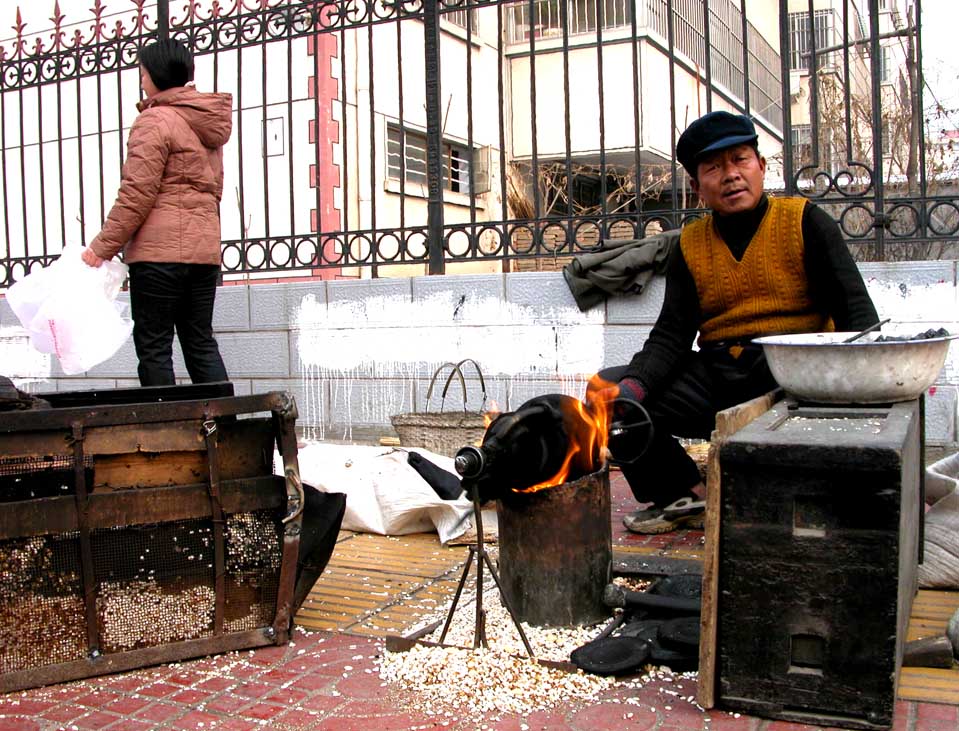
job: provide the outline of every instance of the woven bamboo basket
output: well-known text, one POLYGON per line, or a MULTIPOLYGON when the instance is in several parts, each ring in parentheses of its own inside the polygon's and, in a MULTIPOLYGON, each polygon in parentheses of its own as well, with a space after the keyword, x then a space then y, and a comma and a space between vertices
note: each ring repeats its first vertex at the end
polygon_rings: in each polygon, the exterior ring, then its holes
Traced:
POLYGON ((392 415, 390 419, 403 447, 419 447, 451 458, 464 445, 479 445, 487 429, 484 411, 467 411, 467 387, 462 368, 464 364, 471 363, 476 369, 482 391, 482 405, 486 403, 486 389, 484 377, 478 364, 471 359, 465 359, 457 363, 447 362, 437 368, 432 377, 426 396, 426 411, 392 415), (463 410, 443 411, 446 397, 454 377, 458 378, 463 392, 463 410), (440 376, 448 367, 450 370, 441 393, 441 410, 437 412, 428 411, 434 389, 440 376))

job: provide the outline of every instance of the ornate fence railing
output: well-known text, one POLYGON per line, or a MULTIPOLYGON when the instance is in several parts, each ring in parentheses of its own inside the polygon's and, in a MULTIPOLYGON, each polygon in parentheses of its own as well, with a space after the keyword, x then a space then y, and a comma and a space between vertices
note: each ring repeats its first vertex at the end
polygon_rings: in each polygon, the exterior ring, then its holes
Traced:
POLYGON ((955 158, 925 125, 919 0, 904 15, 880 8, 879 0, 838 0, 826 16, 806 2, 753 3, 746 0, 249 0, 146 4, 146 0, 95 0, 88 17, 68 18, 55 6, 29 22, 17 11, 13 37, 0 44, 0 225, 6 244, 0 259, 0 288, 56 256, 65 242, 86 243, 96 234, 115 197, 128 133, 139 97, 136 53, 157 36, 185 40, 197 55, 197 88, 233 93, 235 134, 225 150, 226 183, 221 208, 224 274, 232 277, 331 276, 362 267, 372 275, 456 271, 463 262, 515 269, 553 268, 607 238, 641 238, 653 230, 675 226, 701 213, 671 152, 684 125, 710 108, 732 108, 754 116, 770 164, 768 182, 775 191, 808 196, 835 216, 860 259, 954 257, 959 220, 955 158))

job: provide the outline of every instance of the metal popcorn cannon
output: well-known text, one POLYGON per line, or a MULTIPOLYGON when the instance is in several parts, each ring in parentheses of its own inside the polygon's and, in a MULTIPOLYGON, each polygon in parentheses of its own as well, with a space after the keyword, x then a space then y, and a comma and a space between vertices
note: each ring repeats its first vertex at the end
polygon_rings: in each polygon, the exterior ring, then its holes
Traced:
MULTIPOLYGON (((629 462, 639 457, 648 445, 653 429, 642 405, 625 399, 588 405, 570 396, 550 394, 530 399, 513 412, 501 414, 490 423, 480 446, 466 446, 457 452, 454 463, 465 490, 474 502, 478 539, 475 549, 492 573, 514 622, 558 626, 586 625, 599 621, 610 614, 601 597, 610 578, 612 562, 608 462, 629 462), (494 499, 497 503, 501 577, 496 574, 483 549, 481 506, 494 499), (611 443, 617 447, 615 455, 608 449, 611 443)), ((477 643, 484 641, 481 612, 477 611, 477 643)))

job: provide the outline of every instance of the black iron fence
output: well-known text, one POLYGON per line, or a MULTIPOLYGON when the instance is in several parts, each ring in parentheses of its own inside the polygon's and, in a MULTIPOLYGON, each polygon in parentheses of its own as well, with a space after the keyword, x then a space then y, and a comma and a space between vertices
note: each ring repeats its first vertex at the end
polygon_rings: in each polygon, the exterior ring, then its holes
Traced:
POLYGON ((35 34, 17 13, 14 37, 0 47, 0 190, 5 251, 0 258, 0 287, 56 257, 64 243, 85 243, 95 235, 115 196, 127 135, 138 98, 137 50, 160 35, 186 40, 197 56, 197 87, 234 94, 234 135, 226 150, 226 186, 221 208, 225 275, 327 277, 364 267, 374 276, 477 268, 552 268, 607 238, 639 238, 702 213, 671 153, 685 124, 710 109, 742 110, 756 120, 773 190, 808 196, 834 214, 860 259, 905 259, 953 257, 959 221, 955 160, 924 112, 919 0, 834 0, 827 11, 805 0, 525 0, 339 0, 237 0, 232 4, 131 0, 111 6, 98 0, 86 19, 50 13, 52 27, 35 34))

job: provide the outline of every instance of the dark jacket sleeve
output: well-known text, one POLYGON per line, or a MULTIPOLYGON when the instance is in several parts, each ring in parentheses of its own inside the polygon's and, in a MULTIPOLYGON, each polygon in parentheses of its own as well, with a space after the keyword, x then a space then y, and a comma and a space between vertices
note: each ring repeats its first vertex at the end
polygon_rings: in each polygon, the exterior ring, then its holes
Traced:
POLYGON ((813 300, 819 304, 821 310, 831 316, 837 331, 859 331, 879 321, 878 315, 858 268, 846 244, 839 227, 827 213, 817 206, 810 203, 805 207, 802 223, 804 242, 805 266, 813 300))
POLYGON ((647 393, 655 392, 668 380, 670 375, 690 351, 698 330, 701 316, 698 295, 694 281, 683 256, 681 248, 677 245, 672 249, 666 269, 666 288, 662 308, 655 324, 641 351, 635 354, 626 370, 625 375, 639 380, 647 393))

